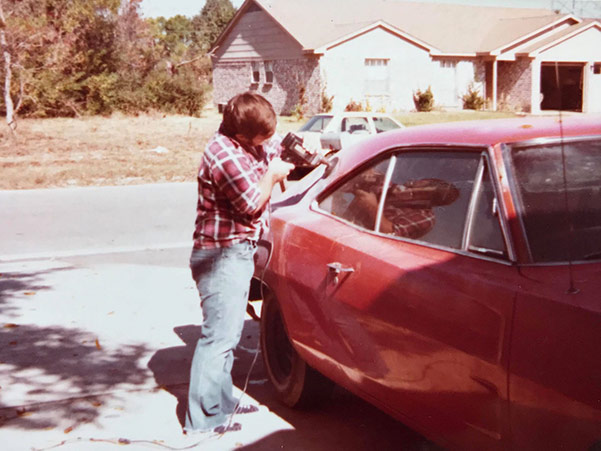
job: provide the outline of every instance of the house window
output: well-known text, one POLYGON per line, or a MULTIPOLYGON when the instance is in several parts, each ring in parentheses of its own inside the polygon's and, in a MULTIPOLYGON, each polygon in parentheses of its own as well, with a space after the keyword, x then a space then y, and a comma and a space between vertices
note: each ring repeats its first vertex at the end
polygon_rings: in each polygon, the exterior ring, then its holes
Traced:
POLYGON ((252 62, 251 63, 251 83, 256 84, 260 83, 260 67, 259 62, 254 61, 252 62))
POLYGON ((274 79, 273 68, 273 62, 271 61, 265 61, 264 63, 265 77, 265 83, 268 84, 272 84, 274 79))
POLYGON ((389 59, 377 58, 365 58, 366 77, 365 92, 368 95, 380 95, 389 93, 390 80, 389 67, 389 59))
POLYGON ((601 62, 595 62, 593 68, 593 73, 596 74, 601 74, 601 62))

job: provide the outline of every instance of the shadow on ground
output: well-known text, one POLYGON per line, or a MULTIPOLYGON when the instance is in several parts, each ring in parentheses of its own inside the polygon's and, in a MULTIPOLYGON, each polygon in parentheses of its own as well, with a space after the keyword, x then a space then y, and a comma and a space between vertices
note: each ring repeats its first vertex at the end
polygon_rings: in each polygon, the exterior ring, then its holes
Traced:
POLYGON ((73 269, 68 267, 46 270, 2 273, 0 277, 0 313, 4 319, 0 323, 0 426, 11 420, 11 426, 27 429, 51 428, 60 424, 64 419, 91 422, 98 416, 99 401, 92 395, 106 393, 125 384, 131 387, 141 385, 147 381, 147 370, 137 362, 150 351, 143 345, 124 345, 116 349, 105 349, 91 332, 74 327, 36 325, 27 323, 27 311, 25 307, 35 294, 53 288, 44 282, 51 273, 73 269), (80 398, 76 403, 68 398, 80 398))
MULTIPOLYGON (((389 450, 433 450, 437 449, 423 437, 374 407, 339 387, 334 390, 332 398, 326 401, 323 406, 310 410, 299 410, 291 409, 279 403, 265 373, 260 354, 253 367, 254 351, 258 346, 259 326, 257 321, 246 320, 240 344, 235 353, 236 358, 232 374, 235 385, 242 391, 250 372, 246 393, 292 426, 293 430, 278 431, 263 438, 257 442, 236 449, 249 450, 268 450, 275 449, 324 451, 334 449, 344 449, 348 451, 370 449, 389 450)), ((153 356, 149 363, 157 384, 174 396, 178 402, 175 414, 183 426, 185 416, 190 365, 196 344, 201 332, 201 326, 185 325, 173 329, 182 341, 182 346, 161 349, 153 356)))

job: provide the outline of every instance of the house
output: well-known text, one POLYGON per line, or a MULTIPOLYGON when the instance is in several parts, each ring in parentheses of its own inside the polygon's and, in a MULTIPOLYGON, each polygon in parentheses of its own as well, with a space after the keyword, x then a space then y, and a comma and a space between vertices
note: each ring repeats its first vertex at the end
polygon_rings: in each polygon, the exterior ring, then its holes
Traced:
POLYGON ((311 114, 320 111, 323 97, 332 97, 334 109, 343 109, 351 101, 386 111, 414 109, 413 93, 431 87, 436 105, 443 108, 462 108, 462 97, 471 89, 476 89, 491 110, 508 109, 536 113, 542 110, 568 110, 601 113, 601 22, 547 10, 426 3, 391 0, 246 0, 216 42, 211 52, 215 103, 220 106, 237 93, 247 90, 259 92, 270 100, 279 114, 287 114, 299 107, 311 114))

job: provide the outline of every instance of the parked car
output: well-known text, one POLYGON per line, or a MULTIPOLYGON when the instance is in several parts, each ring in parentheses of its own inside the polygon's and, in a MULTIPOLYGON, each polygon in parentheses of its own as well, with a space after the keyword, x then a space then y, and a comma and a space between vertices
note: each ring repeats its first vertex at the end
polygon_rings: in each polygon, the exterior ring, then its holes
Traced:
POLYGON ((319 114, 312 117, 295 133, 304 139, 304 144, 308 149, 320 151, 324 153, 335 151, 361 140, 368 136, 404 127, 403 125, 387 114, 367 112, 343 112, 332 114, 319 114))
POLYGON ((340 152, 333 170, 318 167, 274 202, 270 231, 260 243, 253 293, 262 293, 261 344, 265 368, 279 398, 290 407, 312 403, 327 393, 333 382, 337 383, 449 449, 598 450, 601 443, 601 116, 562 118, 526 118, 419 126, 386 133, 340 152))

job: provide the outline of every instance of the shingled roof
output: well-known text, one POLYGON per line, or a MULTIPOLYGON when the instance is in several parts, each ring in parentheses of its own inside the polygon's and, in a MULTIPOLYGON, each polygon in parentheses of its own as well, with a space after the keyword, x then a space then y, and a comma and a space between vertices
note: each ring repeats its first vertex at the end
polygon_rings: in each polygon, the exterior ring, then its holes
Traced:
POLYGON ((239 16, 254 3, 262 8, 308 52, 319 52, 369 29, 374 26, 382 26, 427 48, 434 53, 464 55, 471 55, 494 52, 514 44, 517 40, 557 26, 562 23, 575 24, 582 22, 573 16, 555 13, 551 10, 457 5, 390 0, 304 0, 300 1, 282 0, 247 0, 238 11, 239 16))

